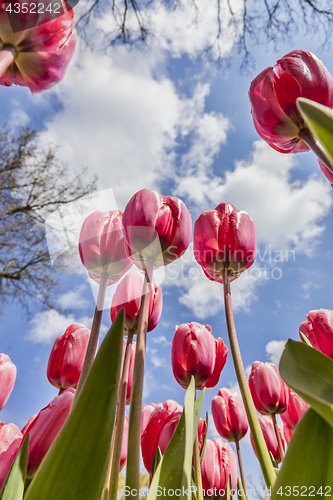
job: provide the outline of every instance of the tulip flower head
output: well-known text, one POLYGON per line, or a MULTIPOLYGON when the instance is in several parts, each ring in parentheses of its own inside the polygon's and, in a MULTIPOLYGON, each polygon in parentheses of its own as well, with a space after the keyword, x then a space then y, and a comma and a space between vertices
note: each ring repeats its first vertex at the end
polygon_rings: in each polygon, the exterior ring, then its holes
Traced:
MULTIPOLYGON (((117 287, 112 299, 111 310, 111 321, 114 321, 119 311, 124 307, 125 311, 125 326, 128 331, 136 332, 138 324, 138 320, 140 311, 143 286, 145 277, 143 272, 130 272, 123 278, 117 287)), ((148 319, 148 325, 147 332, 152 331, 157 325, 160 319, 162 311, 163 300, 161 287, 155 284, 152 278, 152 283, 149 306, 148 319)))
POLYGON ((221 338, 215 339, 211 332, 211 327, 208 325, 205 326, 195 322, 184 324, 176 328, 172 343, 171 358, 173 373, 177 381, 182 387, 186 389, 191 381, 191 377, 194 376, 196 388, 200 389, 213 387, 218 383, 221 372, 226 362, 228 350, 221 338))
POLYGON ((284 424, 283 429, 283 433, 285 440, 287 444, 288 447, 293 434, 293 431, 291 430, 284 424))
POLYGON ((66 389, 72 387, 76 389, 81 372, 90 336, 90 330, 83 326, 82 324, 74 323, 67 328, 64 334, 60 336, 56 339, 50 354, 47 369, 47 377, 50 383, 59 389, 66 389))
POLYGON ((22 434, 15 424, 10 423, 6 425, 2 422, 0 422, 0 486, 0 491, 5 480, 14 459, 21 445, 22 441, 22 434))
POLYGON ((333 79, 324 64, 311 52, 303 50, 294 50, 283 57, 272 67, 267 68, 263 71, 252 81, 249 93, 253 120, 256 129, 261 138, 267 142, 271 147, 282 153, 295 153, 309 150, 308 146, 299 138, 299 133, 305 126, 304 120, 298 110, 296 103, 297 98, 304 97, 329 107, 333 108, 333 79))
MULTIPOLYGON (((72 9, 68 10, 63 1, 59 0, 60 9, 65 13, 55 19, 46 10, 42 13, 23 13, 25 4, 22 0, 18 0, 15 4, 16 14, 12 14, 20 28, 17 32, 13 32, 6 9, 8 5, 4 0, 0 0, 0 84, 5 86, 18 85, 28 87, 33 94, 48 90, 63 79, 68 65, 74 53, 76 42, 75 34, 73 30, 74 13, 72 9)), ((10 4, 14 9, 14 3, 10 4)))
POLYGON ((234 206, 229 203, 221 203, 215 209, 202 213, 196 221, 194 226, 193 243, 194 256, 197 261, 202 267, 207 277, 214 281, 218 281, 223 283, 223 271, 228 268, 231 280, 233 280, 240 276, 241 272, 249 268, 254 262, 256 254, 256 245, 255 226, 251 217, 245 212, 237 210, 234 206))
POLYGON ((319 158, 318 160, 319 166, 322 173, 331 184, 333 188, 333 173, 319 158))
POLYGON ((79 251, 82 262, 92 279, 99 283, 102 274, 108 274, 108 285, 115 283, 129 270, 132 265, 127 256, 125 248, 125 242, 122 225, 122 212, 117 210, 107 212, 94 212, 86 218, 82 226, 79 238, 79 251))
POLYGON ((204 499, 218 499, 220 500, 227 499, 227 491, 229 475, 231 476, 231 482, 232 490, 235 490, 237 485, 237 462, 235 454, 230 445, 222 440, 221 438, 215 438, 211 440, 207 440, 205 449, 201 464, 202 484, 204 499))
MULTIPOLYGON (((262 432, 269 452, 271 452, 276 463, 278 464, 281 462, 281 458, 278 445, 273 423, 271 417, 267 415, 259 415, 258 417, 262 432)), ((285 449, 285 444, 283 438, 282 431, 278 425, 278 430, 282 445, 284 451, 285 449)), ((251 443, 254 451, 257 456, 252 436, 252 434, 250 434, 251 443)))
POLYGON ((11 361, 8 355, 0 353, 0 411, 4 407, 13 389, 16 377, 17 370, 15 365, 11 361))
POLYGON ((289 392, 288 387, 282 380, 278 370, 273 363, 264 363, 256 361, 252 366, 251 372, 249 378, 249 386, 255 407, 262 415, 269 415, 278 413, 282 413, 287 409, 289 398, 289 392))
POLYGON ((185 252, 190 242, 192 229, 192 225, 190 213, 184 203, 179 198, 163 196, 149 189, 142 189, 133 196, 125 208, 123 218, 123 222, 129 258, 141 269, 145 261, 150 260, 154 263, 155 268, 163 266, 181 257, 185 252))
POLYGON ((304 401, 299 395, 289 388, 288 387, 289 393, 289 399, 288 406, 285 412, 281 414, 281 418, 285 426, 289 428, 293 432, 297 424, 309 407, 309 404, 304 401))
POLYGON ((238 441, 244 437, 248 429, 248 422, 243 402, 239 394, 224 388, 219 390, 218 395, 212 399, 212 414, 217 432, 224 438, 231 442, 238 441))
POLYGON ((44 408, 40 411, 35 419, 33 419, 29 426, 25 426, 25 431, 23 435, 23 440, 28 433, 30 437, 29 446, 29 456, 26 476, 32 478, 37 470, 45 455, 63 426, 69 414, 73 400, 75 392, 74 388, 69 388, 56 397, 44 408))
POLYGON ((332 359, 333 359, 333 311, 331 310, 322 309, 318 310, 310 311, 307 316, 307 321, 301 323, 299 329, 308 339, 313 347, 332 359))

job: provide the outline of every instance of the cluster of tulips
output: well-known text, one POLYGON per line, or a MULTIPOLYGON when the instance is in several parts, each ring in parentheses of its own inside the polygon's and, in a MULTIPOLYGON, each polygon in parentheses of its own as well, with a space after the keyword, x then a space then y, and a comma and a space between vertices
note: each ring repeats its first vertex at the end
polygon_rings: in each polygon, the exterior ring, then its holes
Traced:
MULTIPOLYGON (((265 482, 273 499, 301 494, 297 488, 306 488, 304 495, 331 496, 333 489, 333 380, 333 310, 311 311, 300 327, 301 342, 288 341, 278 369, 270 363, 254 362, 248 382, 244 370, 233 317, 230 284, 252 265, 256 256, 255 224, 250 216, 227 202, 201 214, 194 224, 193 255, 207 278, 223 285, 226 320, 230 348, 241 395, 222 387, 212 401, 212 412, 216 428, 221 437, 207 440, 208 422, 200 418, 205 391, 217 385, 229 351, 222 339, 214 337, 210 326, 194 322, 176 327, 171 350, 172 369, 177 382, 186 390, 184 408, 174 400, 142 406, 147 333, 158 325, 162 309, 162 289, 154 282, 154 270, 178 260, 188 248, 192 235, 192 221, 189 211, 180 199, 161 195, 145 188, 132 197, 124 211, 94 212, 84 221, 79 239, 80 257, 91 279, 100 284, 91 331, 82 325, 73 324, 56 340, 50 355, 47 371, 48 380, 60 391, 53 401, 30 419, 21 431, 13 424, 0 423, 0 500, 116 500, 119 474, 126 462, 126 497, 140 497, 140 447, 145 467, 150 476, 149 500, 161 496, 195 499, 230 499, 237 489, 238 499, 247 499, 239 442, 250 427, 252 445, 260 464, 265 482), (99 348, 99 334, 107 286, 119 283, 111 303, 111 328, 99 348), (275 415, 281 413, 288 450, 286 456, 283 436, 275 415), (237 457, 228 443, 221 438, 236 444, 237 457), (129 403, 129 417, 124 412, 129 403)), ((333 187, 333 79, 321 61, 308 51, 295 50, 259 74, 252 83, 249 94, 254 123, 259 135, 275 149, 284 153, 295 153, 312 149, 318 157, 321 170, 333 187)), ((28 86, 34 93, 48 89, 62 79, 74 51, 73 12, 63 4, 65 14, 57 19, 35 19, 32 28, 13 34, 6 9, 8 4, 0 0, 0 83, 7 86, 14 84, 28 86)), ((0 409, 5 405, 15 382, 16 368, 6 354, 0 356, 0 409)))

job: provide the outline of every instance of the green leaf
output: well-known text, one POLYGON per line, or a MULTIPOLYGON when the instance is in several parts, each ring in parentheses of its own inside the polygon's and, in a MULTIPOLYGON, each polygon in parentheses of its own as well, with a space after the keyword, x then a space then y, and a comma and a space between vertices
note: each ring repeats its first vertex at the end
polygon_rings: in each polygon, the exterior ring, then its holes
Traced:
POLYGON ((44 459, 28 489, 25 500, 93 500, 101 498, 107 465, 119 389, 119 382, 122 353, 124 318, 124 308, 117 316, 103 342, 98 352, 82 391, 65 424, 44 459))
POLYGON ((285 349, 281 358, 279 367, 280 373, 284 381, 319 413, 327 422, 333 428, 333 361, 319 351, 300 342, 289 340, 286 345, 285 349))
POLYGON ((227 490, 226 499, 228 500, 232 500, 233 497, 232 492, 231 475, 229 474, 227 486, 227 490))
POLYGON ((301 332, 299 332, 299 333, 301 337, 302 342, 307 345, 311 347, 313 347, 308 338, 301 332))
POLYGON ((186 392, 185 397, 184 405, 185 419, 185 453, 183 467, 182 479, 181 486, 187 491, 187 495, 184 495, 184 498, 191 499, 191 489, 190 487, 192 483, 192 454, 194 442, 196 435, 197 427, 194 426, 194 412, 195 390, 195 381, 192 375, 191 381, 186 392))
POLYGON ((317 140, 321 143, 333 166, 333 111, 329 108, 323 105, 305 98, 297 98, 297 106, 308 127, 317 140))
POLYGON ((200 453, 200 464, 201 462, 202 461, 206 445, 208 436, 208 429, 209 419, 208 412, 206 412, 206 432, 204 436, 202 447, 200 453))
POLYGON ((18 451, 10 469, 0 492, 0 500, 21 500, 23 496, 24 490, 25 475, 27 468, 29 452, 29 434, 25 439, 23 443, 18 451))
POLYGON ((159 446, 157 446, 153 457, 151 471, 151 476, 153 477, 162 458, 162 455, 161 450, 159 446))
POLYGON ((240 478, 238 476, 237 483, 237 492, 238 500, 247 500, 244 489, 243 488, 240 478))
POLYGON ((305 496, 306 498, 313 497, 317 499, 327 497, 332 499, 333 489, 333 430, 319 414, 310 408, 305 414, 298 424, 291 440, 281 468, 273 488, 272 496, 272 500, 279 500, 286 497, 305 496))

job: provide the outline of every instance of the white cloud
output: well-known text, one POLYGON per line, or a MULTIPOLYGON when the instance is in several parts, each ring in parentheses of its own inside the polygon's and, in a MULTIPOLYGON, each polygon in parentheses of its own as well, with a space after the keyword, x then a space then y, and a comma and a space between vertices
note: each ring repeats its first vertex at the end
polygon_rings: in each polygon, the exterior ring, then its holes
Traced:
POLYGON ((152 341, 157 344, 162 344, 160 345, 166 346, 171 345, 171 342, 167 341, 166 337, 163 334, 162 336, 154 337, 153 335, 152 340, 152 341))
POLYGON ((58 302, 60 307, 64 308, 73 309, 85 309, 90 306, 90 302, 81 295, 87 290, 87 285, 83 284, 78 287, 63 294, 58 298, 58 302))
POLYGON ((268 343, 265 348, 267 358, 268 358, 270 362, 274 364, 277 368, 279 365, 280 359, 282 355, 285 345, 287 341, 285 340, 273 340, 268 343))
POLYGON ((31 341, 37 343, 41 343, 45 344, 49 343, 57 337, 63 334, 70 324, 74 323, 76 321, 72 315, 67 316, 63 315, 58 312, 54 310, 50 310, 45 312, 37 313, 31 322, 32 326, 27 335, 26 338, 31 341))

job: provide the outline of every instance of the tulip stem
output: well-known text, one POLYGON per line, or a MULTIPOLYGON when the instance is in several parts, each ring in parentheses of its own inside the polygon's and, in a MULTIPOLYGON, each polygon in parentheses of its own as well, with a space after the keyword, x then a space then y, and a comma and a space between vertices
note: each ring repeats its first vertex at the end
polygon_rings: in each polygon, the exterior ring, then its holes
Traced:
POLYGON ((225 310, 228 334, 236 374, 241 393, 250 427, 255 447, 267 487, 272 487, 275 481, 276 477, 261 429, 249 388, 242 360, 236 332, 232 308, 230 285, 230 277, 227 267, 223 272, 224 294, 225 310))
POLYGON ((143 287, 137 331, 137 340, 133 378, 132 385, 129 424, 128 448, 127 459, 126 484, 133 493, 128 498, 139 498, 140 478, 140 454, 141 432, 141 414, 144 374, 145 361, 146 341, 151 287, 150 280, 151 282, 154 266, 154 261, 147 259, 145 269, 145 278, 143 287))
POLYGON ((281 461, 282 462, 284 458, 284 452, 282 444, 281 439, 275 414, 271 414, 272 419, 275 433, 277 440, 281 461))
POLYGON ((134 331, 129 330, 127 338, 127 341, 124 358, 120 393, 118 402, 118 406, 114 430, 114 444, 112 454, 112 458, 110 455, 109 465, 106 477, 105 486, 105 491, 108 491, 108 496, 105 496, 105 500, 117 500, 118 483, 122 445, 123 435, 126 404, 126 398, 128 381, 129 369, 134 331))
POLYGON ((0 77, 2 77, 6 71, 13 62, 15 59, 17 55, 17 51, 15 47, 11 45, 4 45, 0 52, 0 77))
POLYGON ((237 456, 239 465, 239 469, 241 478, 242 488, 244 492, 246 499, 248 498, 247 496, 245 479, 241 455, 239 442, 238 439, 235 443, 237 452, 237 456))
POLYGON ((304 128, 299 131, 298 135, 325 165, 333 174, 333 166, 319 142, 315 139, 311 132, 308 128, 304 128))
POLYGON ((89 372, 94 360, 98 343, 99 334, 103 312, 104 302, 108 278, 108 273, 103 273, 100 278, 100 282, 98 294, 94 316, 90 335, 86 353, 81 373, 74 397, 72 408, 72 410, 76 403, 80 393, 88 376, 89 372))

